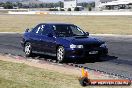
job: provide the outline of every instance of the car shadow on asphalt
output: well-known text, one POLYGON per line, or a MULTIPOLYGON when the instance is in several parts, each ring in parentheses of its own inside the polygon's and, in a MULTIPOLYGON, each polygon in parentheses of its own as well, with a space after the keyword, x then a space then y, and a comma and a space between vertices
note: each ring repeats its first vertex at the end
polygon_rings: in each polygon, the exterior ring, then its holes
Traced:
POLYGON ((109 56, 105 56, 98 58, 91 58, 93 57, 85 58, 85 59, 81 61, 82 60, 75 62, 78 64, 93 63, 99 62, 103 62, 115 60, 119 57, 113 56, 107 55, 109 56))
MULTIPOLYGON (((99 57, 101 58, 96 58, 88 57, 84 59, 78 59, 74 60, 76 59, 72 60, 70 58, 66 61, 63 63, 73 63, 80 64, 91 63, 102 62, 115 60, 119 57, 114 56, 106 55, 108 56, 99 57)), ((32 58, 34 59, 45 60, 51 60, 52 62, 52 60, 57 62, 56 59, 56 57, 54 57, 46 55, 39 54, 35 54, 32 58)))
POLYGON ((119 57, 113 56, 107 55, 109 56, 102 57, 101 56, 100 61, 108 61, 117 59, 119 57))

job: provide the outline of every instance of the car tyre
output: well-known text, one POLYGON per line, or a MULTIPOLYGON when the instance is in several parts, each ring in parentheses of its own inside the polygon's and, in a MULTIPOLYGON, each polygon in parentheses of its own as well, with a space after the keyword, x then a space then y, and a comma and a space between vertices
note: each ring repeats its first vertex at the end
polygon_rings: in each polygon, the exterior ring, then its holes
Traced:
POLYGON ((25 44, 24 50, 26 57, 31 57, 32 55, 32 48, 31 43, 27 42, 25 44))
POLYGON ((59 46, 57 50, 57 60, 60 64, 61 63, 65 61, 65 50, 63 46, 59 46))

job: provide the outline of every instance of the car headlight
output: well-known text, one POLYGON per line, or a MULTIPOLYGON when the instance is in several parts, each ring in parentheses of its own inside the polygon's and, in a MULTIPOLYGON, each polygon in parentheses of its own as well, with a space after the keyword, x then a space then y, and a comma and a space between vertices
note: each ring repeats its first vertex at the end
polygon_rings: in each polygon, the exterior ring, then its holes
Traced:
POLYGON ((83 45, 76 45, 72 44, 71 46, 70 44, 70 48, 83 48, 83 45))
POLYGON ((107 46, 105 42, 103 45, 102 43, 100 47, 106 48, 107 46))

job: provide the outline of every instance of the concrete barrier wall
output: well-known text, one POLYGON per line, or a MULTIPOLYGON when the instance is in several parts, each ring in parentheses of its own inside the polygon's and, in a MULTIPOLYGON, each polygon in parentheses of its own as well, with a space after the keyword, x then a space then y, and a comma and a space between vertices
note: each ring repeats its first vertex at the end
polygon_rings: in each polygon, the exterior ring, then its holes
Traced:
POLYGON ((32 11, 24 12, 17 12, 9 11, 8 14, 24 14, 29 15, 27 14, 31 15, 29 14, 34 14, 36 13, 32 11))
POLYGON ((132 15, 132 12, 127 11, 121 12, 117 11, 119 12, 115 11, 98 11, 100 12, 92 11, 93 12, 86 11, 72 12, 68 12, 62 11, 64 12, 60 11, 52 11, 54 12, 50 11, 35 11, 21 12, 17 12, 9 11, 8 14, 41 14, 48 15, 46 14, 55 15, 85 15, 86 16, 93 15, 97 16, 95 15, 99 16, 103 15, 101 16, 106 15, 132 15))
POLYGON ((23 12, 19 12, 9 11, 8 14, 26 14, 26 15, 30 14, 28 15, 33 14, 39 14, 37 15, 41 14, 45 14, 45 15, 50 13, 48 12, 37 11, 33 11, 23 12))
POLYGON ((49 14, 60 15, 87 15, 85 16, 90 15, 132 15, 132 12, 116 12, 112 11, 112 12, 105 11, 95 12, 97 11, 92 12, 86 11, 88 12, 82 12, 84 11, 80 12, 49 12, 49 14))

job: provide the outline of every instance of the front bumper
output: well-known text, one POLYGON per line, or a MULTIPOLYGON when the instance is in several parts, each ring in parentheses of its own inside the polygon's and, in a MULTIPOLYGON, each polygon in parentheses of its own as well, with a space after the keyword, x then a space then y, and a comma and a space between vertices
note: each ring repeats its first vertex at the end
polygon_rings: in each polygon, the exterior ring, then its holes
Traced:
POLYGON ((83 58, 91 56, 95 56, 98 55, 103 56, 108 54, 108 48, 104 48, 98 47, 100 48, 88 49, 76 49, 66 48, 65 51, 65 57, 68 58, 76 59, 83 58), (99 53, 93 54, 88 53, 92 51, 96 51, 99 53))

